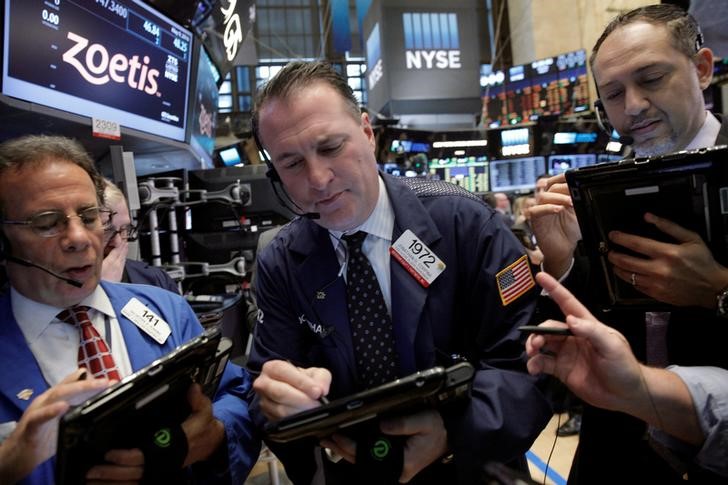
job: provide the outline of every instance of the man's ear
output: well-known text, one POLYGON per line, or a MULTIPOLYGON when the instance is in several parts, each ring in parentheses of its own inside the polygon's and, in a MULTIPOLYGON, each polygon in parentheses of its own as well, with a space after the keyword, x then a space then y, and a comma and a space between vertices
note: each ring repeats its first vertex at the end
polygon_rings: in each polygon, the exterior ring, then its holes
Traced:
POLYGON ((372 146, 376 146, 376 139, 372 125, 368 113, 364 111, 361 114, 361 119, 362 127, 366 136, 369 140, 372 146))
POLYGON ((704 90, 709 86, 713 76, 714 57, 712 51, 708 48, 703 47, 694 55, 694 62, 696 67, 699 83, 702 91, 704 90))

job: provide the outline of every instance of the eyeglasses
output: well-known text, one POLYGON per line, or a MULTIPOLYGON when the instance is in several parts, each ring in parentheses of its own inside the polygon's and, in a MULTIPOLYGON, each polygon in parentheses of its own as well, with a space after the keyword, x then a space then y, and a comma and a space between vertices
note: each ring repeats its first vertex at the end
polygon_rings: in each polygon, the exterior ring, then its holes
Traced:
POLYGON ((53 237, 59 234, 66 229, 70 219, 77 216, 87 230, 95 230, 101 228, 107 229, 111 227, 114 212, 108 209, 99 207, 90 207, 82 210, 78 214, 67 215, 62 211, 58 210, 54 211, 49 211, 36 214, 23 221, 16 221, 4 220, 0 221, 1 224, 19 225, 28 226, 38 235, 42 237, 53 237))
POLYGON ((109 240, 113 239, 117 234, 124 240, 131 242, 137 241, 138 233, 138 229, 135 225, 129 224, 121 226, 117 229, 112 226, 105 229, 106 233, 105 234, 106 238, 109 240))

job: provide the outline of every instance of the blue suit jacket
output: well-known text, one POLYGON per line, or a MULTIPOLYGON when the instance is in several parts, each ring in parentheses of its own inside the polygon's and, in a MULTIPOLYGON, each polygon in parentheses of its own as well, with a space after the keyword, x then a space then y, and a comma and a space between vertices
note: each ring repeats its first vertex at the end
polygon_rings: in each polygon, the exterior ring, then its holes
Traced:
POLYGON ((164 269, 157 267, 151 266, 145 262, 127 259, 125 264, 124 273, 122 277, 122 282, 137 284, 144 284, 151 285, 166 289, 179 294, 179 288, 177 284, 164 269))
MULTIPOLYGON (((141 368, 202 332, 202 327, 186 301, 178 295, 162 289, 147 286, 112 283, 104 281, 101 285, 107 294, 116 313, 125 341, 131 364, 133 370, 141 368), (161 346, 120 313, 121 309, 133 297, 139 299, 143 304, 162 317, 171 326, 171 334, 161 346)), ((17 394, 24 389, 33 389, 33 399, 49 388, 32 353, 26 343, 23 335, 12 313, 9 291, 0 296, 0 423, 18 421, 32 400, 21 400, 17 394)), ((247 395, 250 388, 250 378, 245 370, 233 364, 228 364, 213 404, 213 415, 225 424, 230 470, 235 483, 242 483, 257 459, 260 444, 253 432, 253 425, 248 412, 247 395)), ((39 466, 21 484, 53 484, 55 460, 51 458, 39 466)))
MULTIPOLYGON (((524 372, 524 345, 516 327, 530 321, 537 290, 533 289, 506 307, 501 303, 495 275, 525 254, 522 246, 489 206, 463 190, 445 183, 409 181, 414 190, 402 181, 385 175, 384 180, 396 216, 392 238, 394 242, 409 228, 448 266, 428 288, 424 288, 392 257, 391 262, 392 322, 402 376, 443 362, 437 357, 461 354, 477 367, 472 396, 468 406, 455 413, 443 413, 461 483, 474 483, 480 468, 486 460, 510 461, 523 455, 551 416, 551 406, 536 386, 536 379, 524 372)), ((298 218, 283 228, 272 242, 258 255, 257 300, 260 311, 249 366, 253 373, 259 372, 264 361, 285 358, 303 367, 318 366, 329 369, 333 377, 329 397, 340 397, 361 389, 356 370, 347 313, 346 288, 343 278, 336 277, 340 269, 327 231, 308 219, 298 218)), ((271 446, 296 484, 311 480, 313 453, 301 449, 305 443, 271 446)), ((266 422, 254 400, 251 410, 259 427, 266 422)))

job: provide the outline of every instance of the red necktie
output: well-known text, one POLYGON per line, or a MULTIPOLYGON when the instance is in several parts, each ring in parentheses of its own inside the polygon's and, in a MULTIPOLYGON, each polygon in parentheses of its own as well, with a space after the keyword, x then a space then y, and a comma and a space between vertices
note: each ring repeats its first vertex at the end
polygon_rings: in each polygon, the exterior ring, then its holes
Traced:
POLYGON ((92 375, 96 378, 108 377, 110 379, 121 380, 118 370, 107 344, 94 327, 91 322, 87 312, 90 307, 77 305, 59 313, 57 317, 60 320, 79 327, 80 333, 80 338, 78 354, 78 365, 87 368, 92 375))

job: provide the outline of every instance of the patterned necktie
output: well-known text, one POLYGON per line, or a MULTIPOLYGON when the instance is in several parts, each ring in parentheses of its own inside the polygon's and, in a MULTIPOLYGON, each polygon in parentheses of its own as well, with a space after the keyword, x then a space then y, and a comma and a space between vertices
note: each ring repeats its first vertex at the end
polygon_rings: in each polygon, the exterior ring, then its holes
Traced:
POLYGON ((96 378, 108 377, 110 379, 121 380, 118 370, 107 344, 94 327, 91 322, 87 312, 90 307, 77 305, 68 309, 64 310, 57 315, 58 319, 64 322, 78 327, 80 331, 80 338, 78 354, 78 365, 84 367, 96 378))
POLYGON ((354 234, 341 236, 347 243, 349 255, 347 266, 347 304, 355 356, 360 379, 367 389, 388 382, 397 377, 397 355, 394 349, 392 325, 376 275, 367 257, 362 253, 362 245, 367 233, 360 231, 354 234))

